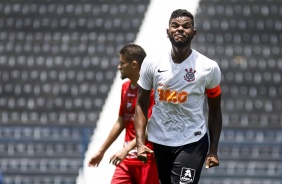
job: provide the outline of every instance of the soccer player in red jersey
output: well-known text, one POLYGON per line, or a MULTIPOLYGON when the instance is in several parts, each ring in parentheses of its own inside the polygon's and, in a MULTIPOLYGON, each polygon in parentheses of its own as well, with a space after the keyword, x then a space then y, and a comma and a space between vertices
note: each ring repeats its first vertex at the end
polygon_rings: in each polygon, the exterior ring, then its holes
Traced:
MULTIPOLYGON (((93 155, 88 164, 91 167, 98 166, 103 157, 105 152, 125 128, 125 132, 124 147, 112 156, 110 160, 116 167, 111 183, 112 184, 159 184, 158 174, 154 156, 152 153, 148 155, 148 161, 145 163, 137 159, 137 152, 135 135, 134 122, 135 105, 137 100, 137 96, 138 88, 137 81, 139 78, 139 73, 144 57, 145 59, 146 54, 142 47, 135 44, 127 44, 119 52, 120 55, 118 68, 121 74, 121 79, 130 79, 122 84, 120 109, 118 118, 116 122, 113 126, 106 140, 97 152, 93 155)), ((154 104, 154 95, 152 90, 148 103, 149 103, 148 114, 150 116, 152 112, 152 108, 154 104)), ((151 149, 153 149, 153 145, 151 142, 145 141, 145 145, 151 149)))

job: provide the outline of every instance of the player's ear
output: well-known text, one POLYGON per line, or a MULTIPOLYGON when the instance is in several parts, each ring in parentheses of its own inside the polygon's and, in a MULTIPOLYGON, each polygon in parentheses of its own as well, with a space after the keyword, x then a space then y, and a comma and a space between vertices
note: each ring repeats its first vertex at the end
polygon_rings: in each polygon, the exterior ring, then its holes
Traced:
POLYGON ((169 30, 167 29, 166 28, 167 38, 169 38, 168 33, 169 35, 169 30))
POLYGON ((193 32, 194 32, 193 36, 193 40, 196 36, 197 30, 195 28, 193 32))
POLYGON ((132 67, 135 68, 138 66, 138 62, 134 60, 133 60, 131 64, 132 67))

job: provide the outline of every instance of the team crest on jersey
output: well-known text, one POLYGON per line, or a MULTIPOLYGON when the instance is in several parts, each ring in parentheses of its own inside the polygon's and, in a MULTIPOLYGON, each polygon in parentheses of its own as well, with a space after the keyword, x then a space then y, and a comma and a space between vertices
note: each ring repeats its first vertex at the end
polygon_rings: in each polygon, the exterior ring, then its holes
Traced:
POLYGON ((132 103, 131 102, 127 102, 127 106, 126 106, 128 110, 131 110, 132 108, 132 103))
POLYGON ((184 76, 184 79, 189 82, 193 82, 195 80, 195 76, 196 70, 195 70, 191 68, 188 70, 189 69, 185 69, 186 73, 184 76))
POLYGON ((195 169, 187 168, 183 167, 181 172, 180 179, 180 184, 185 184, 192 183, 194 181, 195 173, 196 172, 195 169))

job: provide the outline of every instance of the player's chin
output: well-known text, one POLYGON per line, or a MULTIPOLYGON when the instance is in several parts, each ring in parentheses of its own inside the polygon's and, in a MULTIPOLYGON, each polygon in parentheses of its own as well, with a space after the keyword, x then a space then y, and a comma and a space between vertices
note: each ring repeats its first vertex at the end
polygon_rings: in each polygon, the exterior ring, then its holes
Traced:
POLYGON ((123 79, 127 79, 126 78, 125 76, 121 74, 120 78, 123 80, 123 79))

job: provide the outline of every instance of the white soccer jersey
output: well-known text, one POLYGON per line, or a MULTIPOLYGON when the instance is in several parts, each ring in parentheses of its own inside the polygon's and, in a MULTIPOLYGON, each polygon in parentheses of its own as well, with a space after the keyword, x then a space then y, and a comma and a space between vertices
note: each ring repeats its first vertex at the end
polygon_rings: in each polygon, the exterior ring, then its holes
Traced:
POLYGON ((154 87, 155 103, 153 110, 152 115, 148 123, 148 139, 153 142, 158 144, 170 146, 180 146, 197 141, 203 137, 207 131, 207 129, 203 112, 203 107, 207 89, 212 89, 220 86, 221 73, 218 64, 214 61, 206 57, 193 49, 191 55, 186 60, 179 64, 174 63, 171 57, 171 51, 162 56, 157 58, 146 57, 143 62, 141 67, 140 76, 138 83, 143 89, 150 90, 154 87))

